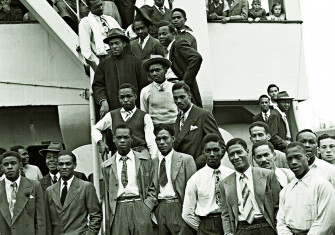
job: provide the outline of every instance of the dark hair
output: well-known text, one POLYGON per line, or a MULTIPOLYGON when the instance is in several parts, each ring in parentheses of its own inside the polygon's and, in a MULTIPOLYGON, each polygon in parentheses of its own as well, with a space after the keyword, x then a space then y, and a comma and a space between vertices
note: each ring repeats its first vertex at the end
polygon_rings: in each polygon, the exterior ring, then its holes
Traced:
POLYGON ((221 139, 218 134, 214 133, 210 133, 208 134, 203 138, 202 143, 202 149, 204 149, 205 145, 210 142, 218 142, 223 149, 225 149, 225 144, 224 140, 221 139))
POLYGON ((237 144, 241 145, 244 149, 245 150, 247 151, 248 150, 246 142, 243 139, 239 138, 234 138, 230 140, 229 140, 226 146, 227 151, 229 147, 233 145, 237 145, 237 144))
POLYGON ((168 21, 167 21, 162 20, 158 22, 158 28, 165 26, 168 26, 169 30, 170 33, 174 34, 176 32, 176 28, 168 21))
POLYGON ((12 146, 10 149, 10 151, 14 151, 18 153, 18 150, 21 149, 25 149, 23 146, 19 145, 15 145, 16 146, 12 146))
POLYGON ((269 100, 271 99, 266 95, 264 94, 260 96, 258 100, 260 102, 261 99, 263 98, 267 98, 269 100))
MULTIPOLYGON (((281 14, 285 13, 284 9, 282 4, 278 3, 274 3, 272 6, 271 11, 272 14, 274 14, 274 8, 277 6, 281 6, 281 14)), ((279 89, 277 86, 278 90, 279 92, 279 89)))
POLYGON ((0 155, 7 151, 4 147, 0 147, 0 155))
POLYGON ((64 156, 67 155, 72 157, 73 164, 74 163, 78 162, 77 161, 77 160, 76 156, 73 154, 74 153, 68 150, 63 150, 59 152, 57 156, 59 158, 60 156, 64 156))
POLYGON ((137 90, 134 85, 133 85, 129 83, 124 83, 120 85, 119 88, 119 93, 121 89, 131 88, 130 89, 134 92, 132 93, 137 94, 137 90))
POLYGON ((304 129, 300 131, 299 131, 297 135, 296 136, 296 141, 298 141, 298 136, 303 133, 311 133, 315 135, 317 141, 318 139, 318 138, 316 134, 317 133, 315 133, 310 129, 304 129))
POLYGON ((116 135, 116 131, 119 129, 128 129, 130 133, 130 136, 132 136, 132 131, 131 127, 125 124, 119 124, 121 125, 117 125, 113 130, 113 135, 116 135))
POLYGON ((172 92, 173 91, 180 89, 183 89, 187 92, 185 93, 191 94, 190 88, 187 84, 180 82, 178 82, 174 84, 172 88, 172 92))
POLYGON ((140 15, 137 15, 135 18, 133 23, 132 26, 133 31, 135 32, 135 28, 134 23, 137 22, 141 22, 143 23, 145 27, 149 28, 151 24, 147 19, 140 15))
POLYGON ((12 156, 18 159, 19 162, 21 162, 21 157, 17 152, 13 151, 8 151, 4 152, 1 156, 0 154, 0 164, 2 164, 3 159, 5 159, 7 157, 12 157, 12 156))
POLYGON ((258 141, 260 142, 255 142, 257 143, 253 144, 252 149, 252 154, 254 157, 255 153, 255 149, 261 146, 266 145, 267 145, 272 153, 274 153, 274 147, 271 142, 267 141, 258 141))
POLYGON ((303 150, 304 154, 306 154, 306 150, 304 145, 302 143, 298 142, 293 142, 289 143, 286 147, 286 154, 288 150, 288 149, 296 147, 298 147, 303 150))
POLYGON ((278 86, 274 84, 270 84, 267 89, 267 93, 269 94, 269 90, 274 87, 276 87, 278 90, 279 92, 279 87, 278 86))
POLYGON ((180 12, 183 16, 185 20, 186 18, 186 13, 183 9, 179 8, 175 8, 172 10, 172 14, 175 12, 180 12))
POLYGON ((335 136, 331 136, 327 134, 323 134, 320 136, 318 136, 318 147, 320 147, 320 141, 326 139, 331 139, 335 140, 335 136))
POLYGON ((171 136, 174 136, 175 135, 174 130, 174 126, 170 124, 166 124, 160 123, 162 124, 158 124, 154 126, 154 133, 156 137, 160 131, 164 130, 168 131, 171 136))
POLYGON ((249 134, 251 134, 251 129, 257 126, 258 127, 263 127, 265 131, 265 134, 269 134, 269 127, 265 122, 259 121, 255 121, 257 122, 253 122, 249 127, 249 134))

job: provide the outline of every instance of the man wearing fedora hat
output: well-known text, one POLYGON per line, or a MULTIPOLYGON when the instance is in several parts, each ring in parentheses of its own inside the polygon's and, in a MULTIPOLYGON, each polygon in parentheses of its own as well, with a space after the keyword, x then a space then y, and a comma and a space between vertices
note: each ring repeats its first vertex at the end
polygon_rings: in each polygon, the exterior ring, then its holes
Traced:
POLYGON ((140 96, 141 109, 150 115, 155 125, 161 123, 170 124, 174 124, 176 120, 178 113, 177 106, 175 105, 172 93, 172 89, 173 83, 166 80, 166 74, 168 69, 171 65, 171 62, 160 55, 151 55, 150 59, 146 60, 142 65, 144 70, 149 73, 149 77, 154 81, 144 88, 142 90, 140 96))
MULTIPOLYGON (((107 38, 104 39, 104 42, 109 44, 111 53, 111 56, 100 62, 96 71, 92 87, 93 91, 93 95, 97 104, 100 106, 100 118, 102 118, 107 112, 121 107, 118 97, 119 85, 125 83, 130 83, 139 91, 148 84, 143 71, 140 60, 134 56, 124 53, 124 49, 129 42, 129 38, 123 33, 122 29, 117 28, 113 28, 110 32, 107 38)), ((136 95, 140 96, 138 91, 136 95)), ((136 105, 140 105, 138 101, 136 105)))
MULTIPOLYGON (((45 149, 41 149, 39 152, 41 156, 45 157, 46 163, 46 165, 49 171, 49 173, 41 179, 40 180, 43 192, 45 192, 47 188, 53 184, 57 183, 60 178, 60 174, 58 171, 57 167, 57 163, 58 159, 57 156, 60 151, 64 150, 62 144, 58 142, 51 142, 47 148, 45 149)), ((88 181, 84 173, 78 172, 74 172, 74 175, 78 178, 83 180, 88 181)))

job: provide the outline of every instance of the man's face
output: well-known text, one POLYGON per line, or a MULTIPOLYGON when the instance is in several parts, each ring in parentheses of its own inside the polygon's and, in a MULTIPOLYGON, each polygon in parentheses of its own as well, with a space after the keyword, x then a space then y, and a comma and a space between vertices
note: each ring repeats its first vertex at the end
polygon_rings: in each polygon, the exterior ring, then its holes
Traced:
POLYGON ((166 0, 154 0, 154 4, 158 7, 163 7, 164 5, 164 1, 166 0))
POLYGON ((49 170, 51 173, 56 172, 58 172, 57 167, 57 157, 58 153, 54 152, 47 152, 46 157, 46 165, 49 170))
POLYGON ((101 0, 95 0, 93 1, 91 0, 91 4, 90 9, 91 13, 95 15, 100 16, 103 14, 103 5, 101 0))
POLYGON ((62 155, 58 157, 58 162, 57 167, 61 177, 62 177, 63 180, 67 180, 69 179, 73 176, 74 170, 76 167, 76 163, 74 163, 72 157, 68 155, 62 155))
POLYGON ((288 112, 291 104, 291 101, 289 100, 282 100, 278 101, 278 106, 282 112, 288 112))
POLYGON ((183 89, 176 89, 178 90, 174 90, 173 93, 174 101, 178 108, 183 111, 187 111, 191 104, 191 98, 190 94, 189 94, 183 89))
POLYGON ((129 152, 131 148, 132 139, 130 134, 130 130, 128 129, 124 129, 120 128, 118 129, 117 129, 114 136, 113 137, 113 142, 114 142, 119 153, 120 154, 123 156, 127 155, 129 152))
POLYGON ((331 138, 328 138, 320 140, 320 145, 319 149, 322 159, 330 163, 335 161, 335 140, 331 138))
POLYGON ((167 130, 162 130, 158 132, 155 141, 156 139, 156 143, 159 150, 162 154, 164 156, 165 156, 169 153, 170 153, 173 147, 174 142, 175 138, 172 136, 170 134, 167 130))
POLYGON ((297 141, 301 143, 305 146, 307 156, 308 156, 311 165, 312 162, 313 164, 316 155, 317 147, 317 141, 316 136, 312 133, 308 132, 304 132, 300 134, 299 134, 297 138, 297 141))
POLYGON ((135 102, 137 97, 134 93, 131 88, 124 88, 119 90, 119 101, 122 107, 127 111, 133 110, 135 106, 135 102))
POLYGON ((143 40, 148 36, 148 27, 141 21, 134 21, 134 30, 137 36, 143 40))
POLYGON ((236 171, 241 172, 243 172, 248 169, 249 165, 250 165, 248 161, 248 152, 244 149, 242 145, 238 144, 230 146, 227 150, 228 154, 228 156, 230 161, 233 165, 236 171))
POLYGON ((267 112, 269 109, 269 104, 270 106, 269 99, 267 98, 261 98, 259 102, 259 104, 261 108, 262 112, 267 112))
POLYGON ((272 87, 270 88, 268 93, 272 100, 276 99, 279 91, 278 91, 277 87, 272 87))
POLYGON ((24 149, 18 149, 18 153, 19 153, 21 157, 22 165, 24 166, 28 164, 29 164, 29 156, 27 150, 23 148, 24 149))
POLYGON ((223 151, 222 147, 219 142, 209 142, 205 144, 203 151, 203 155, 205 156, 206 160, 206 164, 210 167, 214 169, 217 169, 221 164, 221 159, 223 156, 223 151))
POLYGON ((162 45, 167 47, 173 40, 173 34, 169 31, 169 27, 167 26, 161 26, 160 28, 159 26, 158 34, 158 38, 160 42, 162 45))
POLYGON ((149 66, 149 74, 151 79, 155 82, 159 84, 162 84, 166 79, 165 75, 166 75, 167 70, 164 68, 162 64, 153 64, 149 66))
POLYGON ((185 23, 186 19, 184 18, 182 13, 181 12, 175 11, 172 15, 172 22, 175 28, 178 29, 184 29, 185 27, 185 23))
POLYGON ((297 147, 290 148, 286 151, 286 155, 287 161, 289 167, 293 172, 297 178, 302 178, 302 177, 308 170, 309 166, 308 162, 308 158, 307 156, 301 148, 296 146, 297 147))
POLYGON ((114 57, 116 57, 120 56, 123 52, 124 48, 125 48, 126 44, 122 39, 118 38, 114 38, 114 39, 109 40, 109 44, 111 52, 114 57))
POLYGON ((268 134, 266 134, 264 127, 256 126, 250 129, 250 139, 253 144, 254 144, 260 141, 268 140, 270 139, 270 135, 268 134))
POLYGON ((256 12, 260 10, 261 8, 261 3, 257 2, 254 2, 252 5, 252 7, 256 12))
POLYGON ((271 169, 269 170, 274 169, 275 163, 274 164, 274 159, 275 153, 271 151, 268 145, 262 145, 254 149, 254 159, 257 164, 262 168, 271 169))
POLYGON ((2 160, 1 169, 4 174, 5 174, 7 179, 11 181, 13 181, 17 180, 20 174, 20 170, 21 164, 18 159, 14 156, 9 156, 7 157, 6 157, 2 160))
POLYGON ((11 4, 11 0, 1 0, 0 3, 2 5, 10 5, 11 4))

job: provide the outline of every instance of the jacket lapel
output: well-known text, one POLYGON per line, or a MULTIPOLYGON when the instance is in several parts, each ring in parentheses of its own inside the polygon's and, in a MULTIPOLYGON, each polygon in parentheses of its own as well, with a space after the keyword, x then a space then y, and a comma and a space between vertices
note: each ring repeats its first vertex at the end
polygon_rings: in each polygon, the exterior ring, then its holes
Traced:
POLYGON ((142 61, 152 50, 154 45, 152 37, 149 34, 149 38, 142 51, 142 48, 141 51, 141 55, 140 57, 142 61))
POLYGON ((18 190, 16 197, 16 202, 14 206, 13 216, 12 221, 12 223, 14 223, 26 205, 32 192, 32 187, 27 179, 23 177, 21 177, 21 178, 18 190))
POLYGON ((233 4, 230 9, 230 11, 236 7, 240 2, 239 0, 235 0, 233 4))
POLYGON ((238 216, 238 199, 237 195, 236 178, 236 173, 233 173, 225 182, 226 186, 225 188, 227 192, 227 199, 229 202, 232 208, 233 214, 234 214, 235 228, 237 228, 238 216))
POLYGON ((159 177, 158 179, 159 174, 158 170, 159 166, 159 160, 158 156, 152 160, 154 169, 155 170, 154 179, 153 179, 157 194, 158 196, 159 191, 160 187, 159 189, 159 177))
POLYGON ((60 185, 61 180, 57 180, 59 181, 53 186, 51 195, 54 202, 57 207, 61 209, 62 207, 60 200, 60 185))
POLYGON ((9 227, 12 223, 11 221, 11 217, 9 209, 9 205, 7 199, 6 191, 5 186, 5 180, 1 180, 3 181, 0 181, 0 213, 1 213, 3 217, 6 221, 9 227))
POLYGON ((65 200, 62 210, 66 209, 73 200, 75 199, 79 192, 79 182, 78 178, 74 176, 74 178, 71 184, 66 197, 65 200))
POLYGON ((138 42, 138 39, 137 39, 135 40, 131 43, 132 47, 132 50, 134 54, 137 58, 142 58, 141 55, 142 48, 141 50, 140 46, 138 42))
POLYGON ((264 214, 264 210, 265 190, 266 182, 263 180, 261 179, 263 178, 259 171, 257 169, 253 168, 252 169, 253 181, 254 189, 255 199, 260 209, 262 214, 264 214))
MULTIPOLYGON (((182 164, 182 157, 179 155, 174 151, 172 156, 171 163, 171 180, 174 187, 175 189, 175 181, 178 174, 180 168, 182 164)), ((175 190, 176 192, 176 189, 175 190)))

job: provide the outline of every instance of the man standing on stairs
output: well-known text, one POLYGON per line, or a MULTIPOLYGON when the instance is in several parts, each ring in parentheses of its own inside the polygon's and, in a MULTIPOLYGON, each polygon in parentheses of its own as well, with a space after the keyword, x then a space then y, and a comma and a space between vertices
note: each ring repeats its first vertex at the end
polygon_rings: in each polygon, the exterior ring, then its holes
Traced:
POLYGON ((103 4, 101 0, 86 0, 87 4, 90 9, 89 15, 80 20, 79 27, 79 38, 81 53, 85 57, 87 64, 91 66, 94 71, 95 71, 101 59, 105 58, 108 54, 109 49, 109 45, 102 41, 107 37, 108 31, 114 28, 121 28, 120 26, 114 18, 103 14, 103 4))

